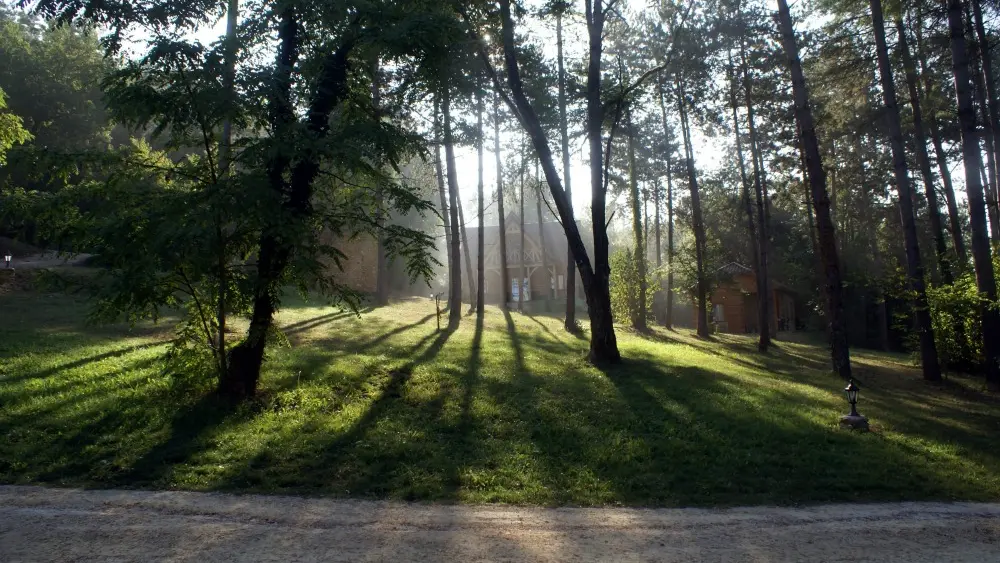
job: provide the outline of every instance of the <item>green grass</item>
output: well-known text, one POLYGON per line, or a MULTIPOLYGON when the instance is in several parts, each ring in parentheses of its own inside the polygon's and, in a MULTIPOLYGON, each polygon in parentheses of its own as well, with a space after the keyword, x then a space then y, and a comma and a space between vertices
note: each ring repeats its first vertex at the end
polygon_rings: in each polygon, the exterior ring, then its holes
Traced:
POLYGON ((66 296, 12 292, 0 298, 0 482, 87 486, 272 492, 377 498, 537 504, 670 506, 937 499, 1000 500, 1000 402, 979 392, 980 382, 953 378, 943 387, 925 385, 906 357, 860 352, 853 355, 863 386, 860 410, 871 418, 874 432, 862 435, 837 428, 846 405, 822 346, 782 341, 769 357, 755 354, 752 339, 726 336, 704 343, 687 332, 618 333, 625 363, 604 371, 585 363, 586 341, 563 332, 559 319, 488 311, 482 328, 469 316, 455 333, 436 332, 433 304, 423 299, 365 313, 361 317, 300 303, 279 317, 294 346, 276 351, 267 365, 260 398, 239 408, 228 408, 209 397, 180 393, 161 372, 167 327, 87 327, 82 321, 86 305, 66 296))

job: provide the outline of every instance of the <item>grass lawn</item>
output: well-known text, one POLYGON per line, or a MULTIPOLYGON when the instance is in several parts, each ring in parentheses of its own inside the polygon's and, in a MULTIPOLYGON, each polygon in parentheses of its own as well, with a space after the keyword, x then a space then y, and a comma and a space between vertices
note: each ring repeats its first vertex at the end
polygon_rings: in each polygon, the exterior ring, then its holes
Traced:
POLYGON ((436 332, 433 303, 423 299, 355 315, 322 306, 296 305, 279 317, 294 346, 276 351, 268 363, 261 398, 233 410, 206 396, 179 392, 161 372, 168 327, 85 326, 86 305, 69 296, 16 292, 0 295, 0 482, 89 486, 273 492, 377 498, 537 504, 671 506, 937 499, 1000 500, 1000 399, 982 394, 980 382, 952 377, 943 388, 925 385, 907 357, 854 351, 854 362, 863 387, 859 409, 871 419, 874 431, 863 435, 838 429, 838 417, 846 411, 841 382, 830 374, 825 346, 781 342, 770 356, 756 355, 751 338, 726 336, 705 343, 688 332, 618 333, 624 364, 602 371, 584 362, 587 341, 563 332, 559 319, 489 310, 481 327, 469 316, 455 333, 436 332))

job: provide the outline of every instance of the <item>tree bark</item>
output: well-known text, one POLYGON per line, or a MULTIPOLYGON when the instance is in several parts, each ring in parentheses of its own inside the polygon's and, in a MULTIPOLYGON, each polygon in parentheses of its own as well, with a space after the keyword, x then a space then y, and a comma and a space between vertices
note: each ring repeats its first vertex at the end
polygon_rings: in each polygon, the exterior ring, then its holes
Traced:
MULTIPOLYGON (((563 14, 561 10, 556 14, 557 30, 557 54, 558 76, 558 98, 560 118, 561 150, 564 185, 567 199, 572 202, 569 144, 568 133, 566 87, 566 78, 564 62, 562 26, 563 14)), ((565 281, 566 303, 565 325, 566 331, 577 332, 575 301, 576 297, 576 270, 573 258, 572 251, 568 249, 567 266, 565 281)))
POLYGON ((982 113, 982 124, 984 128, 983 138, 986 146, 986 169, 988 182, 985 186, 985 196, 988 214, 991 240, 995 243, 1000 240, 1000 208, 998 208, 998 167, 1000 163, 997 152, 1000 148, 995 142, 997 133, 994 129, 994 123, 990 113, 990 107, 987 101, 987 88, 984 73, 989 60, 989 54, 982 41, 983 37, 979 37, 975 30, 974 19, 971 6, 976 4, 975 0, 967 0, 965 4, 966 19, 972 39, 972 48, 974 55, 971 61, 974 92, 980 109, 982 113))
MULTIPOLYGON (((216 235, 218 242, 218 283, 219 287, 216 306, 216 320, 218 331, 216 349, 217 359, 220 376, 226 373, 228 365, 226 335, 228 289, 228 273, 226 251, 227 240, 224 216, 219 212, 216 217, 216 235)), ((235 104, 235 87, 236 57, 238 49, 237 34, 239 11, 239 0, 228 0, 227 11, 227 26, 225 40, 223 88, 231 104, 235 104)), ((227 116, 223 121, 219 152, 219 178, 223 180, 228 178, 231 164, 232 142, 232 120, 227 116)))
MULTIPOLYGON (((761 256, 759 248, 760 240, 754 218, 754 213, 749 190, 749 182, 746 169, 738 113, 738 105, 736 90, 736 81, 731 53, 729 59, 730 101, 737 154, 737 158, 741 181, 741 198, 743 202, 747 220, 748 233, 751 241, 752 266, 755 274, 758 296, 764 295, 766 291, 766 284, 761 274, 760 261, 761 256)), ((758 330, 767 324, 766 308, 758 301, 758 330)), ((758 344, 759 350, 764 338, 763 334, 758 344)), ((766 347, 762 351, 766 351, 766 347)))
MULTIPOLYGON (((548 280, 551 274, 548 268, 548 264, 545 241, 543 223, 541 182, 538 172, 538 161, 536 158, 535 165, 535 176, 536 214, 538 225, 538 237, 541 254, 542 267, 548 282, 551 281, 544 289, 550 300, 552 299, 551 291, 554 286, 554 280, 548 280)), ((548 312, 548 302, 545 306, 548 312)))
MULTIPOLYGON (((383 232, 385 219, 383 193, 380 180, 376 180, 376 199, 378 207, 376 218, 377 228, 377 250, 376 293, 376 306, 384 306, 388 304, 389 298, 389 277, 387 259, 385 248, 383 232)), ((372 93, 373 109, 376 119, 381 119, 380 88, 380 69, 377 54, 373 60, 372 77, 372 93)))
POLYGON ((672 148, 670 144, 670 135, 666 112, 666 107, 662 81, 658 80, 657 86, 666 153, 665 157, 667 182, 667 215, 668 231, 667 254, 667 275, 665 328, 673 329, 673 261, 674 249, 673 238, 674 234, 673 215, 672 170, 672 148))
POLYGON ((477 187, 478 201, 478 208, 477 267, 477 279, 476 310, 477 316, 481 318, 484 314, 485 298, 485 242, 484 219, 485 213, 484 190, 484 154, 483 97, 481 85, 477 83, 476 96, 477 133, 478 181, 477 187))
MULTIPOLYGON (((459 194, 456 193, 456 197, 460 226, 461 245, 465 267, 465 272, 470 300, 476 299, 477 293, 470 252, 470 246, 468 240, 466 223, 464 217, 464 208, 459 194)), ((476 308, 474 302, 470 308, 470 312, 476 308)))
MULTIPOLYGON (((882 93, 887 116, 890 144, 904 238, 909 286, 915 297, 913 305, 917 331, 919 335, 923 377, 929 381, 941 381, 941 374, 925 287, 924 274, 913 207, 913 192, 909 176, 893 74, 886 41, 884 20, 881 0, 870 0, 882 93)), ((900 40, 905 42, 903 33, 900 40)))
POLYGON ((703 338, 707 338, 711 335, 708 326, 707 303, 707 281, 705 273, 705 256, 706 242, 699 190, 693 155, 693 148, 690 135, 683 84, 678 77, 677 82, 679 112, 685 148, 686 161, 691 197, 692 219, 695 241, 697 280, 696 296, 697 300, 697 317, 698 321, 697 334, 703 338))
MULTIPOLYGON (((436 177, 440 201, 440 214, 443 222, 445 237, 446 262, 450 287, 455 264, 452 260, 451 250, 452 246, 450 215, 443 169, 444 165, 441 155, 441 150, 443 142, 443 135, 441 129, 439 93, 435 93, 434 104, 435 158, 436 177)), ((451 303, 450 289, 447 303, 451 303)))
POLYGON ((813 206, 816 214, 818 243, 826 281, 827 309, 830 320, 831 355, 833 370, 845 380, 851 378, 851 369, 843 300, 841 275, 834 228, 830 213, 830 202, 826 187, 826 178, 822 165, 807 87, 801 65, 793 26, 787 0, 778 0, 779 10, 779 23, 783 46, 791 76, 796 118, 799 127, 811 192, 813 206))
POLYGON ((525 217, 524 194, 524 169, 526 165, 524 157, 526 151, 522 140, 521 152, 522 158, 519 168, 519 251, 520 273, 518 283, 518 312, 523 313, 524 292, 526 284, 527 274, 525 260, 525 217))
POLYGON ((449 249, 452 267, 450 274, 449 301, 449 328, 456 328, 461 321, 461 306, 462 298, 461 277, 460 233, 457 173, 455 163, 451 123, 451 110, 450 87, 446 84, 442 86, 443 140, 445 151, 445 162, 449 195, 450 245, 449 249))
POLYGON ((633 129, 632 113, 631 108, 626 108, 627 143, 629 174, 629 182, 633 221, 633 231, 634 243, 633 252, 638 276, 639 292, 636 298, 636 308, 632 312, 633 317, 631 320, 634 329, 643 331, 647 329, 646 318, 646 261, 642 221, 642 211, 637 179, 636 163, 634 145, 635 133, 633 129))
MULTIPOLYGON (((962 226, 950 171, 947 164, 948 160, 944 150, 939 123, 932 107, 927 113, 928 123, 932 143, 935 153, 935 157, 945 196, 949 217, 951 239, 958 261, 959 270, 966 268, 968 263, 968 255, 965 244, 962 226)), ((929 103, 936 88, 927 67, 927 56, 923 45, 921 12, 918 10, 916 21, 917 54, 920 66, 920 75, 923 79, 924 89, 924 100, 929 103)))
POLYGON ((913 116, 914 140, 916 157, 923 181, 925 194, 928 204, 928 216, 934 239, 939 268, 944 282, 949 285, 954 282, 945 241, 944 229, 940 214, 940 208, 934 184, 934 179, 927 150, 927 136, 923 126, 922 113, 915 67, 909 49, 906 30, 902 18, 896 18, 896 25, 898 36, 898 47, 902 58, 913 116))
MULTIPOLYGON (((268 335, 272 327, 274 314, 280 302, 283 275, 294 253, 294 244, 276 235, 273 231, 265 230, 260 239, 252 311, 247 337, 230 350, 228 370, 219 380, 220 394, 233 398, 251 397, 256 393, 268 335)), ((312 142, 320 141, 328 134, 331 111, 346 97, 349 64, 348 57, 355 47, 354 30, 347 30, 338 48, 325 56, 305 118, 305 129, 312 142)), ((278 194, 287 194, 281 199, 282 217, 295 222, 306 221, 311 211, 312 183, 320 169, 319 155, 308 150, 294 163, 286 153, 277 150, 267 163, 268 186, 278 194)), ((294 7, 288 6, 281 12, 278 37, 279 43, 274 84, 269 96, 271 127, 277 140, 290 133, 296 119, 291 97, 292 77, 299 50, 298 22, 294 7)))
POLYGON ((972 250, 979 292, 985 299, 980 308, 985 364, 984 368, 988 386, 992 391, 1000 390, 1000 314, 988 304, 997 300, 996 281, 987 231, 984 194, 978 171, 982 165, 976 119, 971 90, 970 69, 963 22, 963 6, 961 0, 948 0, 948 16, 953 72, 961 134, 967 196, 969 205, 972 236, 972 250))
POLYGON ((588 67, 588 110, 587 125, 591 149, 592 205, 592 215, 595 240, 595 257, 592 265, 573 215, 572 205, 562 186, 545 133, 538 117, 524 93, 519 71, 514 40, 514 33, 509 0, 500 0, 504 52, 508 80, 520 123, 528 133, 539 159, 557 209, 585 291, 591 327, 591 335, 589 359, 595 364, 616 363, 621 359, 616 340, 610 304, 608 252, 602 177, 601 140, 600 136, 603 113, 600 94, 600 64, 603 18, 599 0, 586 1, 591 61, 588 67))
POLYGON ((504 311, 508 310, 508 298, 511 287, 508 265, 506 233, 506 221, 504 205, 504 194, 502 180, 502 163, 499 128, 499 95, 494 95, 494 150, 496 162, 497 202, 499 221, 499 239, 501 259, 501 288, 502 302, 501 306, 504 311))
POLYGON ((759 330, 758 351, 767 352, 771 339, 772 302, 770 289, 768 267, 769 225, 769 214, 766 209, 766 186, 764 177, 763 164, 757 135, 752 90, 744 47, 741 42, 741 59, 743 83, 750 141, 750 147, 754 172, 754 185, 758 218, 757 245, 759 254, 758 263, 758 308, 759 330))

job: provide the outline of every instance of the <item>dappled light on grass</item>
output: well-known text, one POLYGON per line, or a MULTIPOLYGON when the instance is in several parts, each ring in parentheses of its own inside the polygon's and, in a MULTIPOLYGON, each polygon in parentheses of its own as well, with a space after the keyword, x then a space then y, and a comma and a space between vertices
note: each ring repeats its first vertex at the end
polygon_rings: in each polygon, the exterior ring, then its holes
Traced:
POLYGON ((124 327, 90 331, 81 325, 81 304, 21 294, 17 325, 4 331, 0 391, 0 480, 99 486, 239 490, 400 499, 583 505, 688 505, 918 499, 1000 499, 1000 462, 991 438, 1000 430, 1000 404, 967 380, 955 379, 943 387, 926 386, 904 357, 858 352, 859 375, 865 383, 860 406, 877 431, 864 435, 840 431, 836 422, 846 408, 840 381, 827 370, 827 349, 806 343, 782 342, 766 357, 755 353, 753 339, 725 335, 707 343, 684 331, 620 332, 624 363, 601 370, 585 362, 587 342, 563 331, 561 319, 489 310, 481 325, 470 315, 455 332, 436 331, 433 302, 414 300, 357 314, 305 304, 284 311, 279 319, 293 345, 273 351, 258 399, 236 408, 218 403, 212 397, 176 391, 162 373, 163 335, 147 327, 136 338, 124 327), (41 332, 54 321, 70 328, 71 336, 41 332))

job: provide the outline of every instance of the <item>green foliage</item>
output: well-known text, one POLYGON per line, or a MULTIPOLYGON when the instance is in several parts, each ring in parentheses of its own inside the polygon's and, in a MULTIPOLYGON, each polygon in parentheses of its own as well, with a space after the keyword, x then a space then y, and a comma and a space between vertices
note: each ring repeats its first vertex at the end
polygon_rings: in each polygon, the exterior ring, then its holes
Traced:
POLYGON ((965 368, 980 366, 982 359, 982 337, 980 309, 983 302, 977 289, 974 273, 966 272, 957 279, 953 285, 942 284, 927 286, 927 296, 930 307, 936 346, 943 365, 965 368))
MULTIPOLYGON (((611 301, 613 316, 618 322, 624 322, 638 317, 640 313, 639 308, 640 280, 637 264, 633 253, 623 250, 618 250, 611 255, 610 262, 611 271, 610 282, 611 301)), ((652 308, 655 292, 658 286, 658 279, 650 271, 647 275, 646 285, 647 293, 646 300, 647 308, 652 308)), ((650 314, 650 310, 645 313, 650 314)))
POLYGON ((0 165, 6 164, 6 153, 13 146, 30 141, 33 137, 23 126, 23 120, 18 116, 5 111, 7 108, 6 95, 3 89, 0 87, 0 165))

